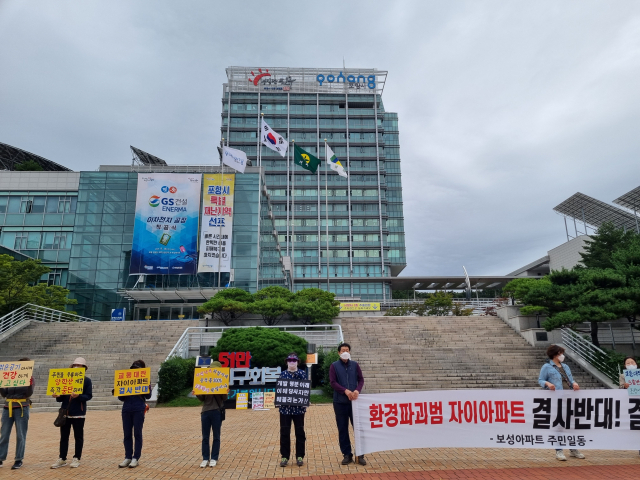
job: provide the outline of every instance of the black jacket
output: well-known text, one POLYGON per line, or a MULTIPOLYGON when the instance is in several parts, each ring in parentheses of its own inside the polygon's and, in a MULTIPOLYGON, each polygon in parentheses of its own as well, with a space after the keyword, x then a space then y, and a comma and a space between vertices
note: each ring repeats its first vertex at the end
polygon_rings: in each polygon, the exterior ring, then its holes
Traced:
POLYGON ((92 383, 90 378, 86 377, 84 379, 83 393, 77 397, 72 399, 69 395, 61 395, 55 400, 62 403, 61 407, 68 410, 67 416, 84 416, 87 412, 86 402, 92 399, 92 383))

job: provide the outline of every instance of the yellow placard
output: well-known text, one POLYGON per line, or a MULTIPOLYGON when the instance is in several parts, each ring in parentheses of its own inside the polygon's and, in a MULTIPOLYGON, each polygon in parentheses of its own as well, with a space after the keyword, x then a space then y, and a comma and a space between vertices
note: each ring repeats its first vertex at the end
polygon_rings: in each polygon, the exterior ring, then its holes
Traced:
POLYGON ((137 369, 116 370, 114 377, 114 396, 119 396, 140 395, 150 393, 150 368, 141 368, 137 369))
POLYGON ((307 353, 306 362, 307 365, 316 365, 318 362, 317 353, 307 353))
POLYGON ((380 303, 340 303, 340 311, 380 311, 380 303))
POLYGON ((61 395, 82 394, 83 390, 85 374, 85 368, 65 368, 63 369, 50 369, 49 372, 46 395, 61 395))
POLYGON ((34 365, 34 361, 19 361, 15 362, 0 362, 0 388, 20 387, 29 386, 33 372, 34 365))
POLYGON ((241 392, 236 394, 236 409, 247 409, 248 407, 248 392, 241 392))
POLYGON ((275 392, 265 392, 264 395, 264 408, 269 409, 275 408, 275 392))
POLYGON ((193 389, 196 395, 209 394, 224 394, 229 392, 229 384, 230 368, 195 368, 194 377, 193 389))

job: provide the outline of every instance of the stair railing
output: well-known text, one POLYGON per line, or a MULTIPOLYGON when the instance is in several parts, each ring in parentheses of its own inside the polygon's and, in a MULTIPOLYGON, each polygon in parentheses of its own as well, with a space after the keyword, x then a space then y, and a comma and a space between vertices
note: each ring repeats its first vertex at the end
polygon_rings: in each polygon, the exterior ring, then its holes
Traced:
POLYGON ((607 363, 608 354, 573 330, 566 328, 562 328, 561 333, 563 344, 577 354, 581 358, 590 364, 617 384, 619 374, 615 367, 607 363))
POLYGON ((0 341, 4 340, 8 335, 22 324, 32 321, 43 323, 76 322, 95 322, 96 320, 66 312, 28 303, 24 305, 0 318, 0 341))

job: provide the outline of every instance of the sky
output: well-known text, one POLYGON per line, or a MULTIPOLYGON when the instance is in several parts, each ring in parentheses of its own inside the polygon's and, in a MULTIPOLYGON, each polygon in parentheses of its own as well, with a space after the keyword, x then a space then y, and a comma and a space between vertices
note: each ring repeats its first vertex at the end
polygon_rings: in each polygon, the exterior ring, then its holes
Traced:
POLYGON ((471 275, 504 275, 542 256, 566 240, 564 220, 551 209, 578 191, 607 202, 640 185, 640 87, 640 1, 430 1, 302 2, 298 1, 244 2, 144 0, 130 1, 0 0, 0 141, 48 158, 75 170, 95 170, 102 164, 126 164, 131 161, 130 144, 179 165, 219 163, 215 147, 220 141, 221 95, 227 66, 340 67, 378 68, 389 72, 383 96, 386 111, 398 112, 408 267, 400 275, 463 275, 463 264, 471 275))

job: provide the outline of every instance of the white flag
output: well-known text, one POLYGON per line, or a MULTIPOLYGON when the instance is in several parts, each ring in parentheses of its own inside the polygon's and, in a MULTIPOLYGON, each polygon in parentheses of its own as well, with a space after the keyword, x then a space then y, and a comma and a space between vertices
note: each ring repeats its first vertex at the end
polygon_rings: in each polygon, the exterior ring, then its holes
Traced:
POLYGON ((222 159, 222 163, 242 173, 244 173, 247 162, 247 158, 246 153, 240 150, 231 148, 224 146, 223 148, 222 159))
POLYGON ((280 135, 273 131, 269 125, 262 118, 261 133, 261 139, 263 144, 272 150, 277 152, 284 157, 288 148, 288 142, 280 135))
POLYGON ((336 171, 340 176, 347 178, 348 174, 345 172, 344 168, 339 160, 331 149, 327 144, 326 146, 326 160, 332 170, 336 171))

